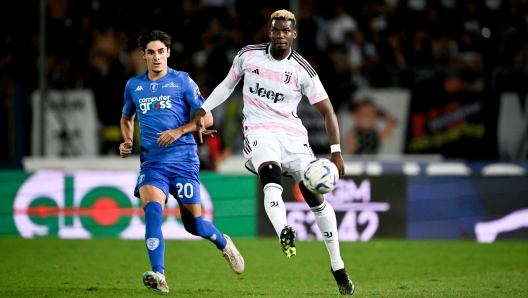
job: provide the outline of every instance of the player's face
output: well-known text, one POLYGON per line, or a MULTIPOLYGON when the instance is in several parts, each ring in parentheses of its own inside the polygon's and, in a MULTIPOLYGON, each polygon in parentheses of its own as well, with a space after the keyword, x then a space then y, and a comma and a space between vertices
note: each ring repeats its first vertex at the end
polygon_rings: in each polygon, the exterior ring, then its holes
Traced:
POLYGON ((271 40, 271 44, 272 48, 276 51, 281 52, 289 51, 294 39, 296 38, 297 34, 296 30, 292 26, 292 22, 285 20, 272 20, 269 36, 271 40))
POLYGON ((159 73, 167 69, 167 59, 170 55, 170 50, 160 41, 156 41, 148 43, 143 53, 143 57, 146 61, 148 70, 155 73, 159 73))

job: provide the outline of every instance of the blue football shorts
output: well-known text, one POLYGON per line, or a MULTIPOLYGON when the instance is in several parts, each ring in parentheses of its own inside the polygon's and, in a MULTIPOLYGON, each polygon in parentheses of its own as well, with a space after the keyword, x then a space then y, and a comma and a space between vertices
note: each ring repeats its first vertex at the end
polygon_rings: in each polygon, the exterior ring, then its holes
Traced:
POLYGON ((178 204, 201 204, 199 174, 199 164, 153 164, 142 166, 139 174, 134 192, 134 195, 139 198, 139 189, 144 185, 152 185, 162 190, 166 194, 165 202, 167 202, 170 193, 178 202, 178 204))

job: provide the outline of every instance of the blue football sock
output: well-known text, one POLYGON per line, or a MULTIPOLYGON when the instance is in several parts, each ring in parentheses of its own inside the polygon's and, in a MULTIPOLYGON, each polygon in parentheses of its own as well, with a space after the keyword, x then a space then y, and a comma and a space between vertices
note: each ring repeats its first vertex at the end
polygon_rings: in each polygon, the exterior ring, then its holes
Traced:
POLYGON ((148 202, 144 208, 146 228, 145 235, 146 246, 149 258, 153 271, 164 274, 164 253, 165 245, 161 227, 163 216, 163 212, 161 204, 157 202, 148 202))
POLYGON ((203 220, 202 215, 194 218, 182 218, 182 221, 186 230, 190 233, 197 236, 207 239, 214 243, 218 249, 223 249, 228 244, 222 233, 209 221, 203 220))

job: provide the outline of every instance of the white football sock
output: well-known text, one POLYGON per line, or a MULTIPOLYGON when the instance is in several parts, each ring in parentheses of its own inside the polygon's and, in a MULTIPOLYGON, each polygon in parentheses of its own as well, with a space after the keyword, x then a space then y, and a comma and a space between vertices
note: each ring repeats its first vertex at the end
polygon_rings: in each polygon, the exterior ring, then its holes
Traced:
POLYGON ((344 268, 344 263, 340 255, 340 249, 338 235, 337 224, 335 212, 332 206, 325 200, 321 205, 314 207, 310 207, 313 212, 318 226, 321 232, 324 241, 330 256, 331 266, 334 271, 344 268))
POLYGON ((276 232, 278 237, 279 237, 282 230, 287 224, 286 215, 286 211, 284 203, 282 199, 282 193, 283 189, 280 185, 273 183, 267 183, 264 188, 264 205, 266 213, 272 224, 276 232))

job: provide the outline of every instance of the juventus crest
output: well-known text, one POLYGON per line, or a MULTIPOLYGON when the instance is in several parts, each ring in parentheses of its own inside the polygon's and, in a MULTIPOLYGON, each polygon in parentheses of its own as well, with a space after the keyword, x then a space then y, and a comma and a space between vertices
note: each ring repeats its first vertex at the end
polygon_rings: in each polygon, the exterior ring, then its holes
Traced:
POLYGON ((292 74, 291 72, 286 71, 285 73, 285 77, 286 77, 284 81, 284 83, 288 84, 290 81, 292 74))

